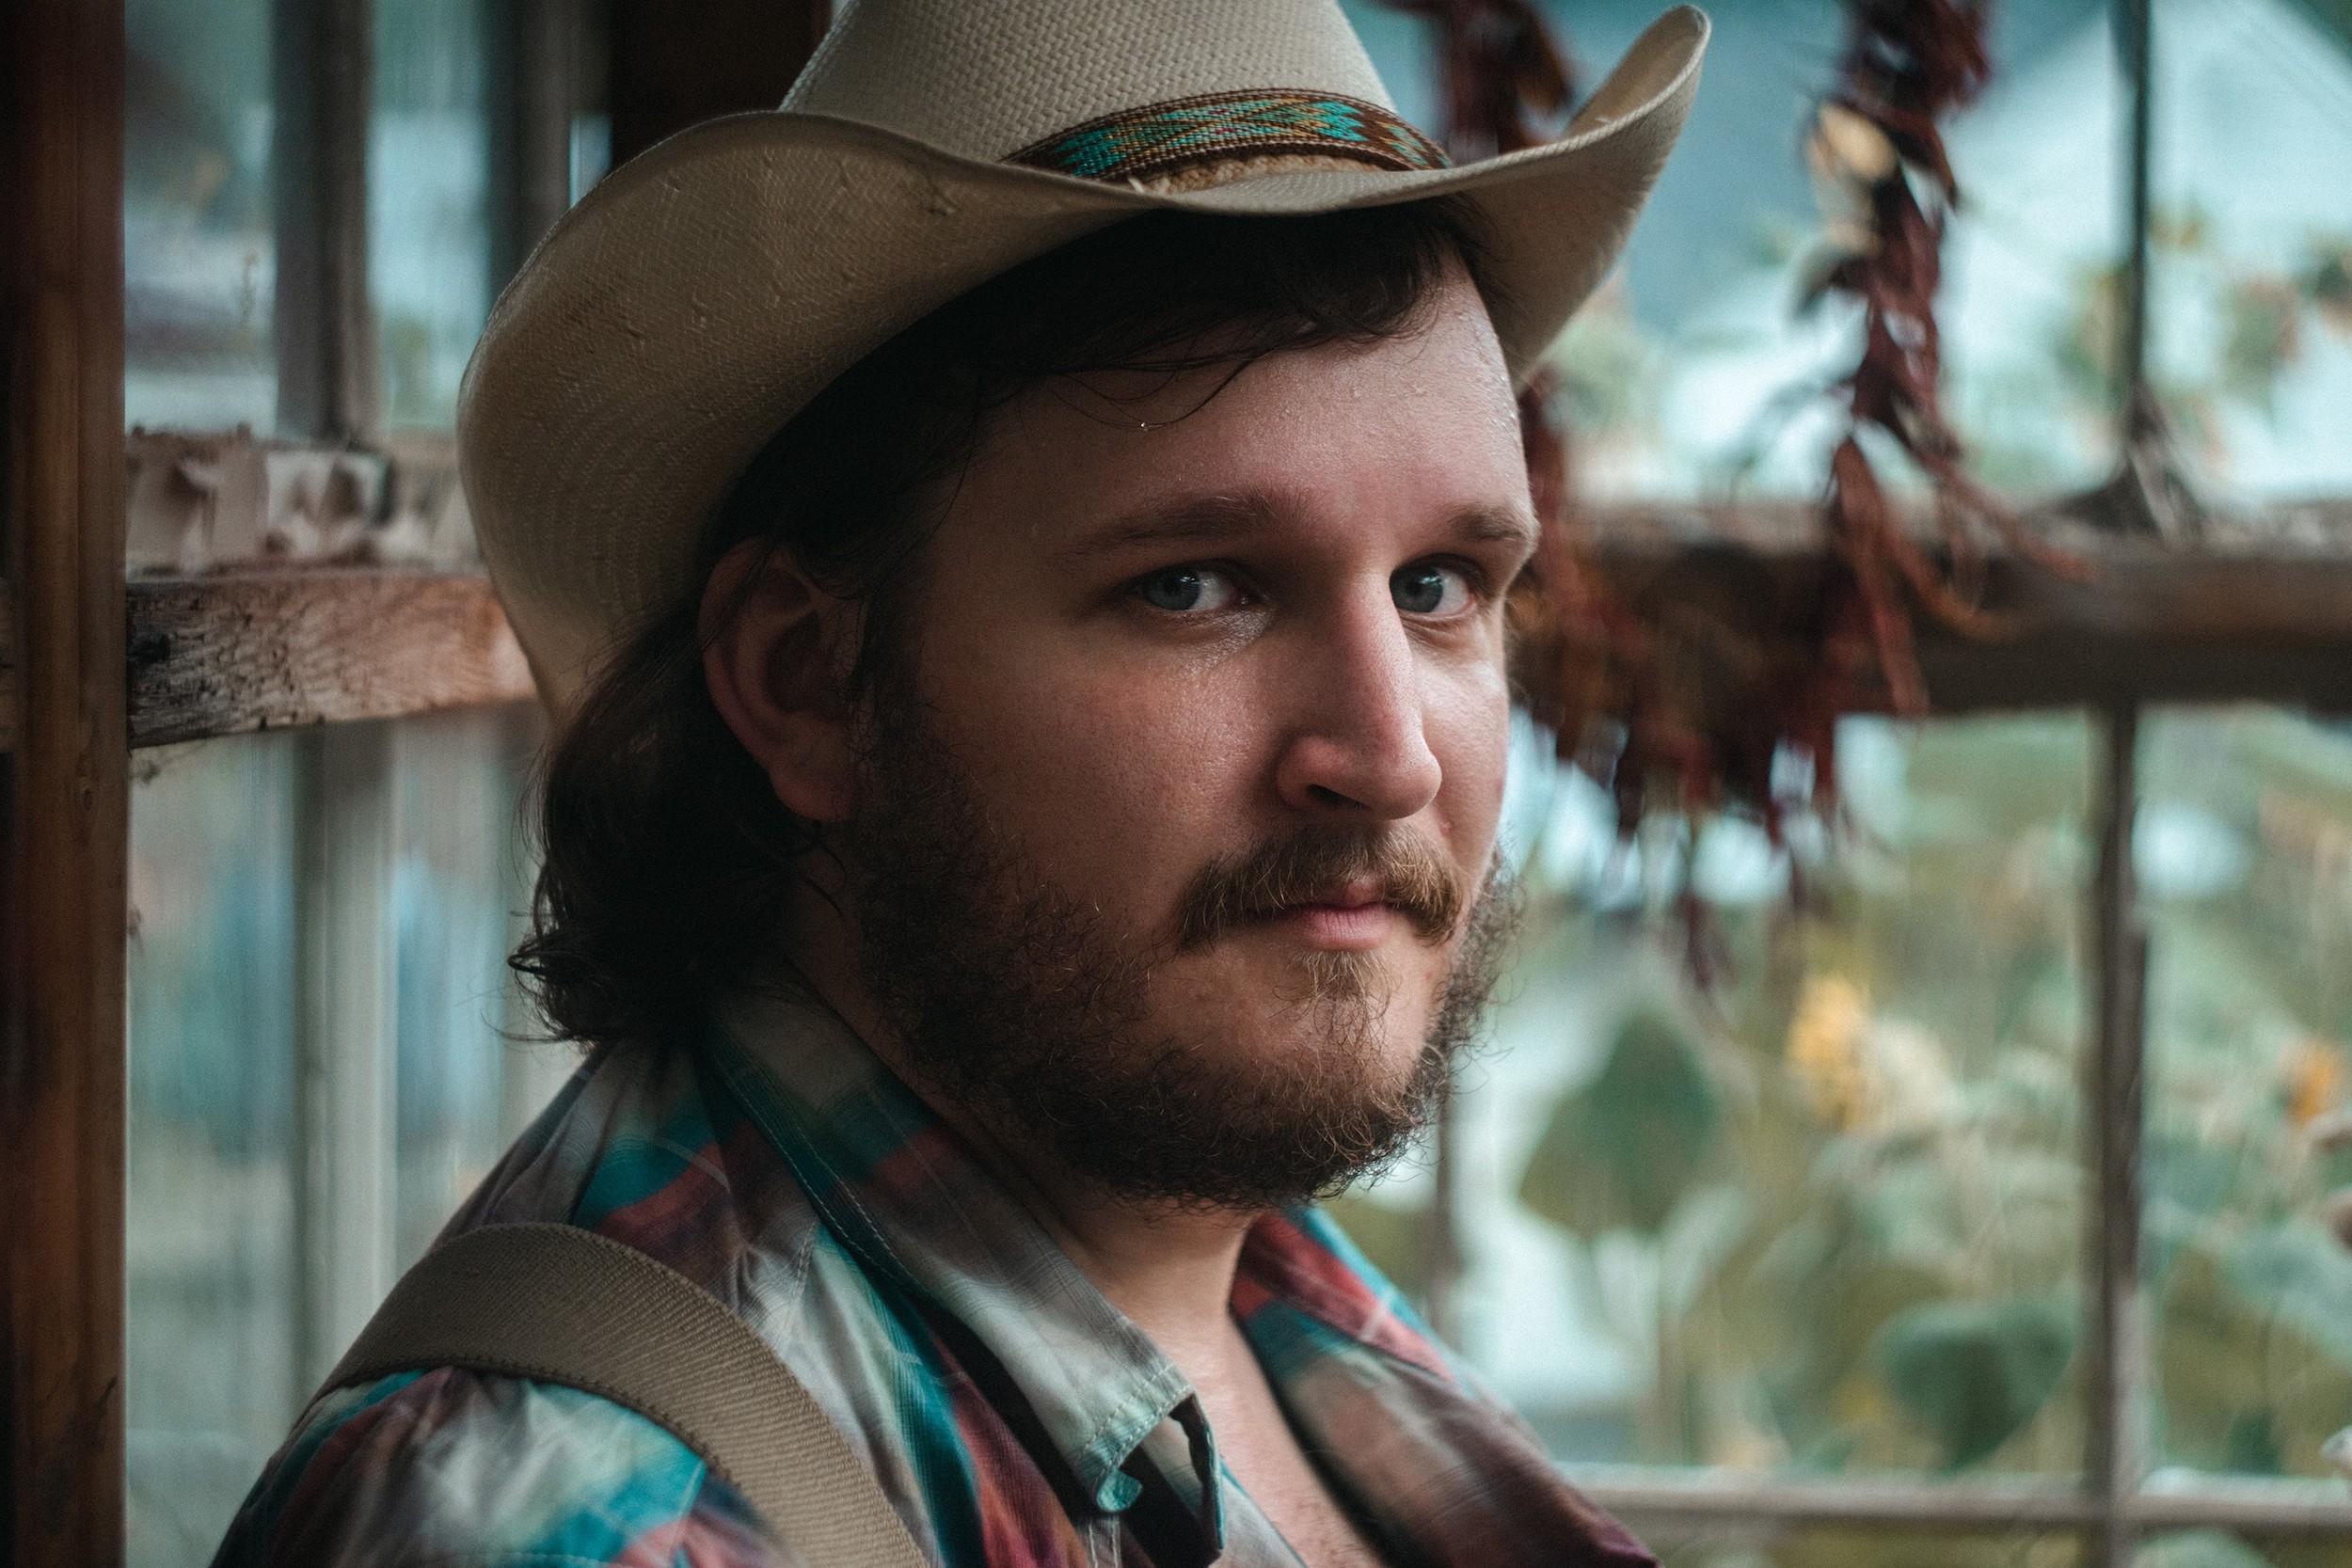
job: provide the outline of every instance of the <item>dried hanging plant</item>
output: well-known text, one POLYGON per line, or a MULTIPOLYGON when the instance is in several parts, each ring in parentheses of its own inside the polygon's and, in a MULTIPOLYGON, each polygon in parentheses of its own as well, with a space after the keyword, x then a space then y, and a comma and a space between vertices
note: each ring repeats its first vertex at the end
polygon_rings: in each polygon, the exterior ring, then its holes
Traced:
MULTIPOLYGON (((1837 87, 1822 103, 1805 150, 1822 194, 1827 233, 1808 297, 1843 296, 1861 305, 1865 345, 1859 366, 1832 388, 1847 425, 1832 454, 1823 498, 1828 569, 1803 579, 1733 549, 1692 551, 1629 595, 1597 570, 1570 479, 1572 451, 1547 377, 1521 401, 1530 470, 1546 535, 1530 590, 1515 607, 1521 684, 1534 715, 1557 734, 1560 752, 1611 787, 1627 832, 1657 803, 1699 816, 1729 805, 1754 812, 1775 837, 1795 798, 1835 802, 1834 734, 1840 714, 1874 711, 1917 716, 1928 705, 1912 639, 1915 609, 1969 635, 1996 635, 2002 624, 1977 604, 1990 534, 2022 557, 2075 576, 2081 565, 2026 533, 2012 511, 1971 478, 1940 401, 1940 337, 1934 310, 1946 219, 1960 197, 1938 122, 1979 94, 1990 77, 1985 0, 1848 0, 1851 32, 1837 87), (1867 431, 1892 441, 1928 478, 1944 549, 1922 547, 1885 492, 1864 442, 1867 431), (1812 758, 1809 784, 1775 765, 1789 752, 1812 758)), ((1450 140, 1458 156, 1477 157, 1535 144, 1571 103, 1574 73, 1532 0, 1387 0, 1438 24, 1450 140)), ((1692 948, 1704 972, 1707 943, 1692 948)))
POLYGON ((1449 150, 1457 162, 1469 162, 1532 147, 1549 139, 1554 124, 1575 99, 1574 70, 1533 0, 1384 0, 1391 8, 1426 19, 1436 24, 1447 120, 1446 136, 1449 150))
POLYGON ((1908 604, 1916 603, 1947 626, 1977 636, 1998 635, 2002 625, 1978 606, 1987 528, 2017 555, 2070 576, 2082 576, 2083 564, 2026 532, 2013 511, 1966 473, 1962 443, 1942 411, 1940 333, 1935 312, 1946 224, 1961 195, 1938 126, 1944 117, 1976 100, 1991 76, 1986 0, 1847 0, 1851 30, 1839 88, 1820 104, 1805 150, 1827 219, 1825 256, 1806 302, 1827 293, 1848 296, 1863 306, 1864 349, 1860 365, 1839 387, 1850 419, 1833 455, 1826 506, 1829 545, 1847 574, 1892 711, 1907 717, 1925 713, 1928 702, 1914 650, 1908 604), (1860 436, 1869 430, 1884 436, 1930 479, 1947 561, 1936 562, 1909 533, 1888 500, 1860 436))

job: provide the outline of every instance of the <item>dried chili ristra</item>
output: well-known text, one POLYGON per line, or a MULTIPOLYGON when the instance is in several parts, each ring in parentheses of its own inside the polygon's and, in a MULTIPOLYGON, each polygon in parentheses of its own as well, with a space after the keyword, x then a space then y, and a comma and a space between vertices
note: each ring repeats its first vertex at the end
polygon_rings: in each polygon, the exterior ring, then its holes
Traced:
MULTIPOLYGON (((1969 635, 1996 635, 2001 624, 1977 603, 1990 533, 2020 557, 2077 576, 2082 566, 2028 533, 2010 508, 1971 478, 1941 402, 1941 339, 1935 309, 1947 218, 1960 198, 1940 123, 1979 94, 1992 76, 1984 0, 1848 0, 1850 33, 1837 85, 1820 104, 1805 150, 1823 196, 1827 259, 1814 273, 1811 294, 1847 296, 1861 305, 1864 346, 1859 364, 1835 387, 1848 427, 1833 450, 1823 493, 1828 568, 1806 592, 1756 614, 1721 613, 1750 583, 1689 594, 1690 574, 1631 604, 1614 590, 1594 558, 1571 481, 1573 450, 1548 374, 1537 376, 1520 404, 1530 475, 1544 538, 1528 590, 1514 607, 1518 674, 1532 711, 1556 733, 1561 758, 1584 765, 1611 787, 1628 833, 1660 797, 1694 815, 1729 805, 1753 810, 1777 838, 1786 803, 1775 792, 1774 756, 1793 749, 1814 759, 1814 805, 1835 803, 1834 732, 1840 714, 1861 711, 1925 712, 1928 697, 1913 646, 1915 610, 1969 635), (1890 438, 1928 477, 1945 548, 1932 552, 1909 531, 1869 459, 1866 432, 1890 438)), ((1450 145, 1463 160, 1531 147, 1554 132, 1573 101, 1575 71, 1533 0, 1386 0, 1437 25, 1450 145)))
POLYGON ((1941 333, 1935 311, 1947 220, 1962 194, 1942 137, 1942 119, 1977 98, 1992 75, 1986 0, 1847 0, 1851 27, 1838 88, 1820 104, 1805 152, 1831 214, 1829 263, 1820 270, 1815 293, 1846 295, 1862 306, 1864 346, 1859 365, 1837 388, 1847 404, 1850 429, 1834 451, 1826 501, 1828 542, 1861 600, 1888 705, 1898 714, 1920 715, 1928 705, 1913 645, 1910 605, 1963 634, 1996 635, 2002 626, 1976 603, 1987 527, 2018 556, 2070 576, 2083 576, 2084 564, 2027 532, 2012 509, 1971 478, 1941 400, 1941 333), (1875 430, 1912 459, 1930 481, 1946 552, 1939 562, 1919 546, 1887 501, 1860 436, 1875 430))

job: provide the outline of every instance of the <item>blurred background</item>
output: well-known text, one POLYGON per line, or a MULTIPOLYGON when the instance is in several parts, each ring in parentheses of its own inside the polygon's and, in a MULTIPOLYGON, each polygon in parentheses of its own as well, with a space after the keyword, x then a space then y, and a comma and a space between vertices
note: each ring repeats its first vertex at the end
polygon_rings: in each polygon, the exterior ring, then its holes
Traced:
MULTIPOLYGON (((2329 1444, 2352 1410, 2352 728, 2269 678, 2238 693, 2221 673, 2190 703, 2124 694, 1836 724, 1834 804, 1799 752, 1773 762, 1781 816, 1657 810, 1621 824, 1620 795, 1522 721, 1505 816, 1529 920, 1491 1033, 1438 1138, 1333 1205, 1343 1223, 1575 1474, 1683 1568, 2137 1563, 2143 1568, 2299 1568, 2352 1562, 2352 1490, 2329 1444), (2116 982, 2111 959, 2145 930, 2144 989, 2116 982)), ((527 704, 310 731, 201 738, 134 754, 130 959, 129 1530, 134 1563, 200 1563, 364 1302, 332 1300, 354 1254, 387 1286, 571 1067, 562 1046, 533 1043, 503 968, 531 884, 519 801, 538 728, 527 704), (326 1060, 303 1010, 323 924, 356 907, 374 966, 363 1052, 326 1060)), ((715 112, 772 103, 822 18, 763 7, 766 40, 726 37, 727 8, 583 0, 129 0, 125 183, 126 415, 139 440, 244 440, 283 489, 303 443, 364 455, 373 559, 463 571, 472 550, 448 449, 460 374, 497 288, 550 217, 658 135, 715 112), (303 347, 318 285, 285 259, 315 255, 325 190, 364 322, 328 392, 303 347)), ((2122 460, 2121 318, 2136 230, 2147 233, 2144 383, 2211 507, 2294 517, 2352 502, 2352 15, 2344 0, 2005 0, 1993 10, 1993 86, 1946 131, 1964 197, 1945 245, 1946 399, 1981 476, 2026 503, 2100 485, 2122 460), (2128 123, 2142 94, 2151 119, 2146 207, 2135 214, 2128 123)), ((1554 353, 1581 493, 1597 512, 1817 500, 1837 426, 1820 393, 1854 364, 1858 314, 1798 302, 1822 218, 1802 151, 1849 26, 1836 0, 1717 0, 1705 90, 1627 261, 1554 353)), ((1345 3, 1406 115, 1443 133, 1434 23, 1370 0, 1345 3)), ((1545 0, 1540 10, 1586 63, 1605 67, 1654 14, 1648 0, 1545 0)), ((178 577, 238 564, 218 533, 143 536, 134 511, 134 576, 178 577)))

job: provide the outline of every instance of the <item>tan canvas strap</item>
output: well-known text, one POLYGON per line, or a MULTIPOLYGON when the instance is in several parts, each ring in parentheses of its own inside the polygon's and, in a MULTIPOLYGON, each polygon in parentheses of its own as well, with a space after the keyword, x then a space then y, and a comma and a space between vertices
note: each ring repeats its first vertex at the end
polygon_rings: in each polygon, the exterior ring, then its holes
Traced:
POLYGON ((517 1223, 470 1230, 437 1247, 404 1276, 323 1386, 339 1388, 405 1370, 452 1366, 576 1387, 633 1410, 667 1428, 739 1492, 811 1568, 929 1568, 871 1474, 793 1373, 756 1333, 699 1286, 639 1251, 573 1226, 517 1223))

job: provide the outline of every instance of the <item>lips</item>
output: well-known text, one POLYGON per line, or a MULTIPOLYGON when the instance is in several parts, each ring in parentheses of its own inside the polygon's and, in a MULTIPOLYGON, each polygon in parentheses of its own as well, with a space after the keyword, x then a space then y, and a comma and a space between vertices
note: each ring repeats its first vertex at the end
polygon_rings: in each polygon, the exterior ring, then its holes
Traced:
POLYGON ((1289 905, 1272 916, 1276 923, 1291 927, 1309 946, 1330 951, 1360 951, 1378 945, 1388 935, 1398 912, 1387 896, 1387 889, 1375 885, 1353 885, 1327 893, 1311 901, 1289 905))
POLYGON ((1386 909, 1391 900, 1391 890, 1384 883, 1374 878, 1358 878, 1286 906, 1277 913, 1315 909, 1355 910, 1376 904, 1386 909))

